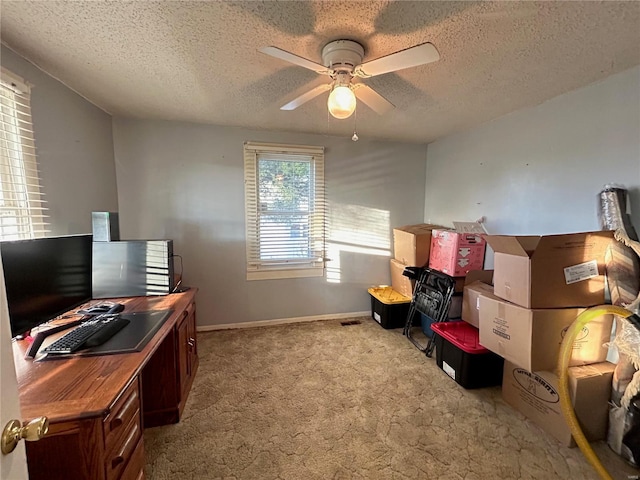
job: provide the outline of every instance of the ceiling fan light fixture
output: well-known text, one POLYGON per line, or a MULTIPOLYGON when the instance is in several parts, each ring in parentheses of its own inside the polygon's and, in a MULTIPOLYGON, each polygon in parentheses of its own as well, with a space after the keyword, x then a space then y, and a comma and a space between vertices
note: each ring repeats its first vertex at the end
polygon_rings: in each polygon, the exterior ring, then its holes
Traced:
POLYGON ((343 85, 337 85, 331 92, 328 99, 328 109, 332 116, 338 119, 345 119, 351 116, 355 110, 356 106, 356 98, 354 93, 350 87, 343 85))

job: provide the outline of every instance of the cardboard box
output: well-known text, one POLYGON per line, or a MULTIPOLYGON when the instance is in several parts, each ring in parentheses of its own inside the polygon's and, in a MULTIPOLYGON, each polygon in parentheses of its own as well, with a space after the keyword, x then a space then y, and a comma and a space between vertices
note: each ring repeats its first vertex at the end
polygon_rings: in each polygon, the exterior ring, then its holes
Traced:
POLYGON ((429 267, 454 277, 464 277, 470 270, 481 270, 484 264, 484 259, 486 242, 479 233, 463 233, 450 230, 443 230, 435 229, 432 231, 431 246, 431 250, 429 260, 429 267))
POLYGON ((502 298, 527 308, 543 308, 586 307, 605 303, 605 254, 613 239, 613 232, 606 231, 561 235, 539 236, 510 236, 490 235, 484 236, 494 252, 494 294, 502 298))
POLYGON ((467 273, 466 277, 459 278, 455 280, 463 280, 464 285, 470 284, 476 281, 482 282, 486 284, 493 285, 493 278, 494 270, 472 270, 467 273))
POLYGON ((407 266, 424 266, 428 264, 431 245, 431 234, 432 230, 438 228, 442 229, 445 228, 437 225, 427 224, 417 224, 404 226, 393 229, 394 245, 394 256, 396 260, 407 266))
POLYGON ((478 283, 481 283, 487 287, 481 287, 482 292, 493 294, 493 270, 472 270, 467 273, 466 277, 459 278, 456 280, 463 280, 463 300, 461 308, 461 318, 469 323, 477 328, 479 327, 479 307, 478 296, 474 293, 464 293, 464 287, 478 283))
POLYGON ((493 293, 493 286, 480 281, 476 281, 464 286, 462 309, 461 316, 462 320, 463 320, 479 329, 480 315, 480 303, 479 299, 481 295, 491 298, 500 300, 493 293))
MULTIPOLYGON (((580 308, 530 310, 502 300, 485 296, 481 294, 479 298, 480 305, 479 316, 480 343, 486 348, 515 364, 530 371, 554 371, 557 365, 561 342, 567 329, 584 309, 580 308)), ((605 361, 608 350, 603 344, 610 341, 611 328, 613 319, 611 315, 605 315, 588 323, 578 336, 574 344, 570 366, 598 363, 605 361)))
MULTIPOLYGON (((532 373, 509 362, 505 362, 503 373, 502 393, 504 401, 561 442, 564 446, 576 446, 570 430, 561 411, 557 376, 553 373, 543 372, 532 373)), ((592 365, 569 368, 569 387, 573 405, 582 430, 589 441, 596 441, 606 438, 608 417, 608 403, 611 391, 612 376, 615 366, 607 362, 592 365)))
POLYGON ((406 266, 395 259, 390 259, 391 283, 393 289, 407 297, 412 298, 415 282, 402 274, 406 266))

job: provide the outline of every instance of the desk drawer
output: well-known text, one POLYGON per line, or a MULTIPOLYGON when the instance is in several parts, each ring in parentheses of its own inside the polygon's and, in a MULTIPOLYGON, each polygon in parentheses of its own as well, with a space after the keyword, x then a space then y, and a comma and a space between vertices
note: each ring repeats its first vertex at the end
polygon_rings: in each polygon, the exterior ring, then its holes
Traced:
POLYGON ((104 420, 105 451, 110 451, 114 445, 118 443, 128 425, 133 417, 140 414, 140 398, 137 378, 125 389, 125 390, 116 403, 109 414, 104 420))
POLYGON ((137 410, 137 415, 132 418, 131 422, 128 424, 122 439, 106 456, 106 464, 107 480, 115 480, 119 479, 122 472, 136 450, 142 437, 141 432, 139 414, 137 410))
POLYGON ((144 467, 145 463, 143 439, 141 437, 120 479, 121 480, 144 480, 144 467))

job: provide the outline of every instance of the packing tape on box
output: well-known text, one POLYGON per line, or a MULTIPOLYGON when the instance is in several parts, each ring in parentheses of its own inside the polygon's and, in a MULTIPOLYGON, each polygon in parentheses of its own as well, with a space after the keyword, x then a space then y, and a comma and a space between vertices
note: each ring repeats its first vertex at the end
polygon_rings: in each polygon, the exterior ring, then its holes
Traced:
POLYGON ((601 376, 612 373, 609 371, 604 371, 600 368, 599 368, 595 366, 600 364, 591 364, 589 365, 582 365, 571 367, 569 368, 578 368, 582 369, 585 374, 589 376, 597 376, 595 375, 601 376))

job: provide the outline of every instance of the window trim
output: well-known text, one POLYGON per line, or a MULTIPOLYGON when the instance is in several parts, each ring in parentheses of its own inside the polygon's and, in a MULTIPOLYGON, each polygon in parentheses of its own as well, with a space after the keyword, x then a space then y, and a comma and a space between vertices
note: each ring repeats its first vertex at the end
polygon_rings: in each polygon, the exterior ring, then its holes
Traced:
POLYGON ((0 83, 4 86, 12 90, 16 93, 21 95, 30 94, 30 85, 22 78, 18 76, 12 72, 3 67, 0 67, 0 83))
POLYGON ((310 277, 321 277, 325 275, 326 251, 326 217, 324 174, 324 147, 250 142, 244 142, 245 217, 246 265, 247 280, 257 280, 310 277), (318 253, 314 258, 279 262, 267 261, 263 263, 258 259, 260 247, 259 231, 258 190, 259 186, 258 177, 258 162, 260 155, 272 155, 279 154, 289 157, 298 155, 310 160, 313 171, 312 178, 314 182, 313 197, 313 207, 309 215, 309 237, 313 251, 318 253))

